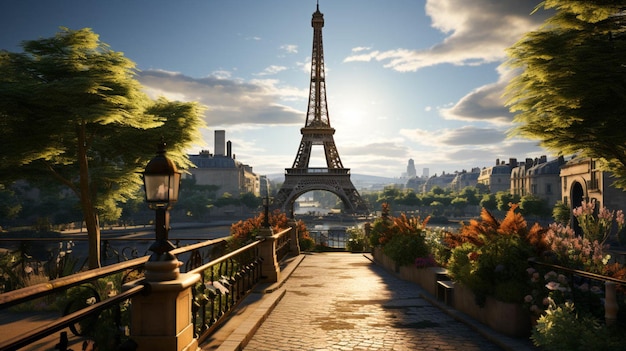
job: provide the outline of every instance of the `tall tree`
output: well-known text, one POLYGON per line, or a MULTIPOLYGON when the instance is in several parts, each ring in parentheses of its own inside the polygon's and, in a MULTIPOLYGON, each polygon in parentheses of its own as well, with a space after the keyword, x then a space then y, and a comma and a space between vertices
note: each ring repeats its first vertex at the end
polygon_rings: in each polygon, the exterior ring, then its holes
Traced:
POLYGON ((161 98, 155 101, 146 96, 136 78, 135 64, 121 53, 113 51, 89 29, 73 30, 63 28, 54 37, 22 42, 23 53, 0 52, 0 138, 4 141, 0 154, 0 183, 6 184, 19 178, 35 182, 53 179, 68 187, 79 198, 89 238, 89 268, 100 267, 100 242, 99 213, 118 213, 117 204, 131 197, 142 183, 139 174, 155 153, 157 144, 162 137, 168 144, 168 156, 182 168, 191 165, 184 152, 199 138, 199 130, 202 126, 202 107, 195 103, 171 102, 161 98))
POLYGON ((623 119, 626 114, 626 43, 624 15, 626 1, 604 0, 548 0, 542 2, 534 11, 545 9, 555 13, 537 30, 529 33, 508 50, 509 58, 507 65, 522 72, 508 84, 506 95, 507 104, 516 115, 514 134, 540 140, 541 145, 562 155, 576 154, 599 159, 603 167, 617 176, 616 186, 626 189, 626 133, 623 127, 623 119))

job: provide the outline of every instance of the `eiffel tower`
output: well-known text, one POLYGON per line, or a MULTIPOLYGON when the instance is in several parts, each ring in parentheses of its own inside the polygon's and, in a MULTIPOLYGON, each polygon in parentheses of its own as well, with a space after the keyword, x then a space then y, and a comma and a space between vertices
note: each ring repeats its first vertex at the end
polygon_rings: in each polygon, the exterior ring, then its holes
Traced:
POLYGON ((339 156, 333 137, 335 129, 331 127, 327 106, 325 76, 322 39, 322 28, 324 24, 323 14, 319 10, 319 2, 316 11, 312 16, 313 38, 313 47, 311 67, 310 92, 305 126, 301 129, 302 139, 295 159, 292 168, 286 168, 285 181, 275 197, 273 207, 279 208, 293 216, 293 208, 295 200, 300 196, 309 191, 320 190, 331 192, 340 198, 344 206, 344 212, 350 214, 368 214, 368 208, 351 181, 349 168, 344 168, 339 156), (309 163, 313 145, 323 145, 327 168, 310 168, 309 163))

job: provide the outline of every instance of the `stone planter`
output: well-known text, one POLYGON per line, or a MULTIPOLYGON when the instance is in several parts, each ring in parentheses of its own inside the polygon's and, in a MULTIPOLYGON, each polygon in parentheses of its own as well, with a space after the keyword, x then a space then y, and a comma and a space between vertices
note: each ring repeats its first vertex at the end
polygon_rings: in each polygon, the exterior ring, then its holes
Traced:
POLYGON ((440 267, 418 268, 411 266, 399 266, 391 259, 384 254, 381 248, 375 247, 372 252, 375 261, 387 269, 396 273, 400 276, 400 278, 417 284, 433 296, 436 296, 437 290, 437 280, 446 275, 446 270, 440 267))
POLYGON ((372 251, 373 256, 376 262, 377 262, 387 269, 394 272, 399 272, 399 268, 397 264, 393 260, 388 257, 382 252, 382 248, 378 247, 374 247, 372 251))
POLYGON ((497 300, 491 297, 487 297, 484 308, 477 305, 475 301, 475 294, 468 288, 457 282, 454 289, 454 305, 456 309, 466 314, 496 331, 509 336, 516 337, 525 337, 529 336, 531 330, 531 326, 529 313, 525 310, 521 304, 508 303, 497 300))
MULTIPOLYGON (((453 302, 452 306, 457 310, 466 314, 481 323, 502 334, 513 337, 529 337, 531 329, 531 319, 528 313, 521 304, 507 303, 488 297, 483 308, 476 304, 474 293, 468 288, 459 283, 454 284, 453 302)), ((398 267, 395 262, 385 255, 380 248, 374 248, 372 252, 375 261, 387 269, 396 273, 402 279, 416 283, 433 296, 437 296, 437 280, 445 279, 446 270, 440 267, 418 268, 411 266, 404 266, 398 267)))

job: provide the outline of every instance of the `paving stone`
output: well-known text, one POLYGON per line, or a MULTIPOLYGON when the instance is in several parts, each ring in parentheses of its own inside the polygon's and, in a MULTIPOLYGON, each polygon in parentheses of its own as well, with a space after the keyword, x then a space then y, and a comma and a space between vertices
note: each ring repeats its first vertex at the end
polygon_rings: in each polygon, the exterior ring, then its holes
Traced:
POLYGON ((415 284, 398 279, 360 254, 340 253, 308 254, 284 285, 286 292, 282 299, 245 347, 245 351, 263 350, 336 351, 362 350, 367 351, 460 350, 503 350, 466 325, 454 319, 421 297, 422 290, 415 284))

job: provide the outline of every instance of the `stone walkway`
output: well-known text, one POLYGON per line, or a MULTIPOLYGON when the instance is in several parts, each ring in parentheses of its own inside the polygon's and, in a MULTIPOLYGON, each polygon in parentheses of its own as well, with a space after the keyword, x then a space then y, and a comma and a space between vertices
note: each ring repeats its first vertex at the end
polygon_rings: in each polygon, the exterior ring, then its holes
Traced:
POLYGON ((340 253, 321 253, 317 254, 307 254, 298 267, 284 284, 286 293, 246 346, 244 351, 263 350, 340 351, 357 350, 377 351, 430 350, 503 350, 467 325, 456 320, 421 296, 424 292, 415 284, 401 280, 360 254, 340 253))

